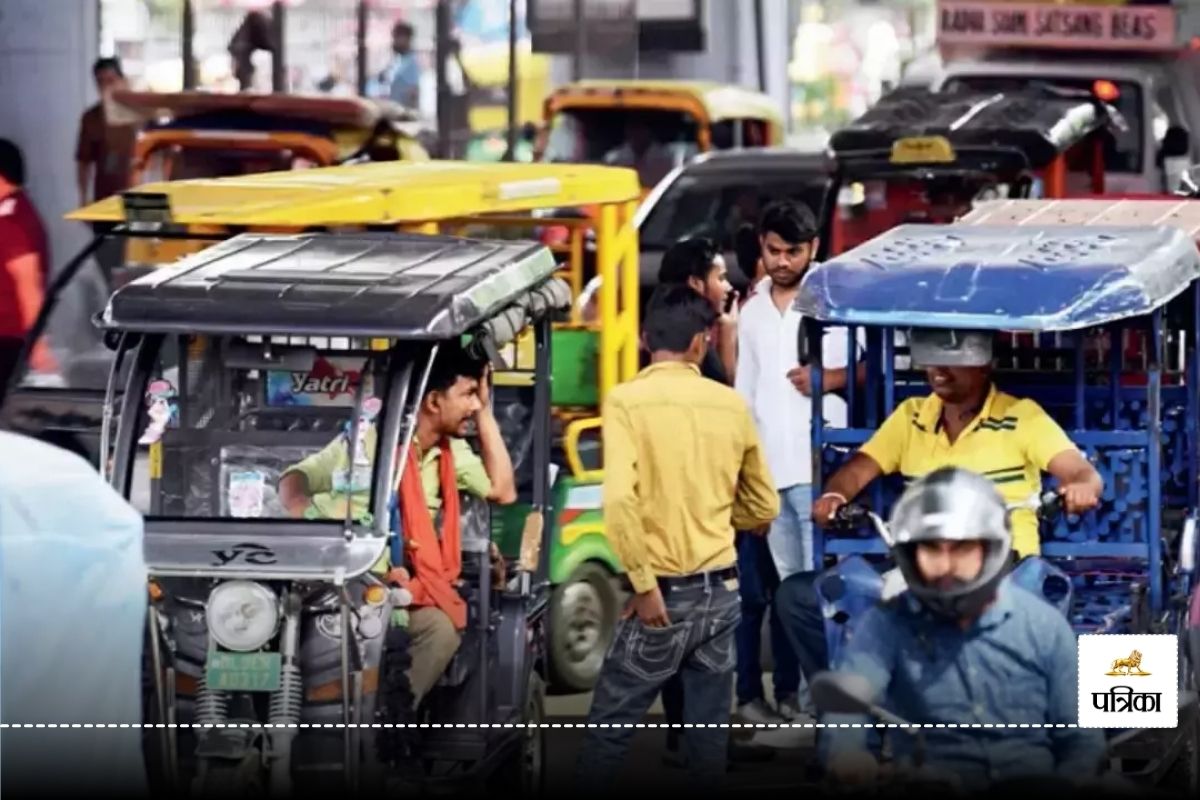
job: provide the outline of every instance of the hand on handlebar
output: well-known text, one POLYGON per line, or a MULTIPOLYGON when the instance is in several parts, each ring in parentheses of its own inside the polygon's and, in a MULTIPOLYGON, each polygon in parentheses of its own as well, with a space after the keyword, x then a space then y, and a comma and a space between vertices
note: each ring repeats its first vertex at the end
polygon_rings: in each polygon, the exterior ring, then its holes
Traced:
POLYGON ((1095 487, 1085 482, 1079 482, 1063 485, 1058 492, 1062 496, 1067 514, 1079 514, 1097 507, 1100 499, 1095 487))
POLYGON ((814 522, 824 527, 830 525, 834 520, 836 514, 839 509, 846 505, 846 501, 842 497, 832 494, 826 494, 814 502, 812 509, 812 515, 814 522))

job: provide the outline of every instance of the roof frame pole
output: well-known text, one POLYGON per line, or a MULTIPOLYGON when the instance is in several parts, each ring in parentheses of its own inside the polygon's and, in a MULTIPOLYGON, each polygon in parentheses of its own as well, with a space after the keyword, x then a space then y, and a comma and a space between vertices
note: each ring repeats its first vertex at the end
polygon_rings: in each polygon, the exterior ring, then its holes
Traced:
POLYGON ((572 65, 572 81, 582 80, 584 76, 584 62, 586 51, 586 12, 584 0, 574 0, 575 35, 572 65))
POLYGON ((507 109, 506 149, 503 160, 509 162, 515 161, 515 156, 517 133, 517 94, 518 90, 517 71, 517 0, 508 0, 508 18, 509 22, 508 39, 507 109))
POLYGON ((195 20, 192 0, 184 0, 182 8, 181 55, 183 71, 183 90, 194 90, 197 85, 197 74, 194 52, 195 20))
POLYGON ((435 10, 435 64, 436 86, 437 157, 443 159, 452 158, 451 150, 452 146, 450 126, 450 96, 448 91, 446 60, 449 55, 448 43, 451 35, 451 11, 449 0, 438 0, 435 10))
POLYGON ((366 44, 369 15, 367 0, 359 0, 356 4, 356 91, 359 96, 365 96, 367 92, 367 48, 366 44))
POLYGON ((272 55, 272 91, 276 93, 286 93, 288 90, 286 74, 286 60, 285 56, 286 46, 286 13, 284 3, 280 0, 275 0, 272 5, 272 11, 273 39, 274 51, 272 55))

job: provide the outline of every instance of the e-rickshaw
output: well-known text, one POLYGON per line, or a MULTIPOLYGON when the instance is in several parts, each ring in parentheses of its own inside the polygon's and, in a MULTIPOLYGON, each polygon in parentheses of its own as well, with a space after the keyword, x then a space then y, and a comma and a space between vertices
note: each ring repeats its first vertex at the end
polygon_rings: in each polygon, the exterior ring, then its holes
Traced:
POLYGON ((115 448, 101 459, 114 487, 145 514, 145 550, 151 605, 148 629, 146 721, 156 726, 149 751, 151 771, 163 790, 209 796, 263 793, 284 797, 341 785, 345 791, 379 793, 481 779, 502 791, 537 792, 546 765, 542 715, 549 558, 551 450, 550 412, 551 320, 571 302, 551 254, 538 243, 463 239, 437 235, 366 233, 241 234, 119 289, 110 299, 101 322, 118 340, 105 409, 106 426, 115 427, 115 448), (523 524, 505 555, 514 570, 495 586, 489 564, 491 511, 487 504, 462 493, 462 595, 468 610, 460 647, 434 689, 415 710, 406 672, 412 660, 407 615, 411 595, 384 582, 387 565, 404 565, 410 536, 401 527, 399 472, 414 441, 417 409, 439 349, 461 345, 521 380, 496 390, 496 416, 522 422, 503 431, 516 466, 523 524), (315 497, 302 519, 284 508, 277 489, 282 472, 340 438, 346 457, 327 494, 315 497), (523 336, 531 341, 524 359, 504 357, 523 336), (420 732, 394 726, 436 723, 420 732))
POLYGON ((970 210, 973 202, 994 198, 1058 198, 1105 194, 1105 150, 1113 141, 1110 128, 1124 124, 1113 109, 1090 95, 1071 95, 1033 85, 1020 92, 985 94, 965 91, 939 92, 904 87, 888 95, 864 115, 832 135, 829 143, 838 163, 840 189, 830 207, 830 253, 839 254, 901 223, 948 223, 970 210))
POLYGON ((139 127, 134 153, 131 186, 151 180, 174 180, 253 174, 305 167, 327 166, 354 160, 383 161, 401 160, 424 161, 430 157, 420 141, 421 123, 414 113, 390 101, 318 96, 243 93, 230 95, 199 92, 159 93, 119 89, 111 99, 109 117, 131 121, 139 127))
MULTIPOLYGON (((606 392, 638 371, 638 242, 633 217, 640 190, 632 170, 586 165, 434 163, 373 164, 148 185, 77 211, 70 218, 119 225, 112 235, 158 244, 162 267, 181 255, 206 249, 237 232, 329 232, 342 235, 371 229, 529 238, 538 226, 562 224, 570 234, 559 250, 560 272, 577 300, 583 292, 586 264, 605 279, 596 297, 593 317, 577 301, 553 328, 551 397, 557 478, 551 485, 554 513, 549 546, 549 580, 554 588, 549 611, 548 677, 551 688, 585 692, 594 682, 622 605, 615 579, 622 569, 605 536, 601 510, 598 412, 606 392), (595 218, 557 219, 531 213, 546 208, 576 208, 585 204, 600 209, 595 218), (585 238, 594 244, 594 260, 587 257, 585 238)), ((52 429, 58 434, 84 438, 94 459, 99 458, 101 388, 23 389, 5 407, 4 424, 28 432, 52 429)), ((502 548, 514 547, 528 510, 519 503, 497 514, 495 537, 502 548)), ((526 421, 518 415, 500 419, 501 425, 525 431, 526 421)), ((497 384, 528 381, 531 376, 497 373, 497 384)), ((86 258, 86 252, 56 279, 63 284, 86 258)))
POLYGON ((646 193, 674 166, 680 165, 693 155, 714 150, 781 145, 784 139, 784 124, 778 108, 767 95, 739 87, 705 82, 654 80, 585 80, 562 86, 545 99, 545 123, 548 132, 544 145, 539 147, 545 161, 563 163, 617 163, 631 127, 644 128, 649 140, 663 151, 659 164, 646 164, 638 171, 646 193))
MULTIPOLYGON (((871 435, 902 399, 930 392, 921 373, 911 369, 903 343, 909 328, 991 330, 997 338, 994 380, 1007 393, 1036 400, 1063 428, 1099 470, 1106 484, 1099 508, 1082 516, 1042 519, 1040 556, 1023 558, 1014 568, 1013 579, 1060 609, 1078 633, 1175 633, 1181 638, 1179 728, 1110 732, 1109 751, 1115 771, 1152 783, 1195 789, 1200 728, 1196 699, 1200 686, 1200 600, 1196 572, 1200 510, 1200 463, 1196 451, 1200 415, 1200 257, 1200 203, 1193 201, 1013 201, 989 202, 961 222, 942 226, 903 225, 813 269, 804 279, 796 307, 807 317, 805 337, 812 357, 814 402, 821 403, 821 332, 830 326, 845 326, 852 341, 865 339, 865 386, 847 386, 850 428, 831 428, 817 417, 812 428, 816 498, 825 479, 871 435)), ((826 638, 834 662, 856 620, 881 597, 886 545, 866 526, 817 529, 815 549, 825 569, 815 583, 826 621, 826 638)), ((884 517, 903 487, 896 476, 874 482, 858 501, 884 517)))

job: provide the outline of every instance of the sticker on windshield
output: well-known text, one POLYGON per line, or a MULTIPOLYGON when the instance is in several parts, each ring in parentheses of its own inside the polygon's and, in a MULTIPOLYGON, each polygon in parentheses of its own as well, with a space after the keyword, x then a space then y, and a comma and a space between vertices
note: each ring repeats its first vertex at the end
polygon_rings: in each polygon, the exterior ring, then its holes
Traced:
POLYGON ((169 381, 160 379, 151 382, 146 390, 145 400, 147 407, 147 414, 150 420, 145 430, 139 440, 139 444, 144 445, 154 444, 161 439, 168 425, 178 419, 178 411, 175 399, 177 395, 175 388, 169 381))
POLYGON ((259 518, 263 516, 265 501, 265 488, 266 482, 265 475, 257 470, 231 472, 228 496, 231 517, 240 518, 259 518))
MULTIPOLYGON (((295 372, 289 371, 268 371, 267 376, 267 401, 269 406, 303 406, 352 407, 366 360, 360 357, 330 356, 317 355, 311 370, 295 372)), ((364 394, 372 394, 370 377, 368 376, 364 394)))

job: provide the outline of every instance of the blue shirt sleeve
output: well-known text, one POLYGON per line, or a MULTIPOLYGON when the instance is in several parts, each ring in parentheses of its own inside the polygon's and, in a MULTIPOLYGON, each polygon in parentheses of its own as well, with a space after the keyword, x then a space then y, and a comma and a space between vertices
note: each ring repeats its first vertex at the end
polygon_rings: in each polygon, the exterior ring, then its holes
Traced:
MULTIPOLYGON (((886 695, 895 668, 896 634, 897 623, 885 607, 876 607, 867 612, 853 629, 836 672, 860 675, 866 679, 872 690, 872 698, 876 703, 886 695)), ((823 737, 822 759, 827 762, 830 757, 843 752, 866 751, 869 728, 865 727, 826 729, 828 736, 823 737)), ((822 714, 822 722, 827 725, 836 724, 870 725, 876 721, 866 714, 822 714)))
MULTIPOLYGON (((1048 678, 1048 724, 1078 724, 1078 688, 1077 639, 1067 620, 1057 613, 1052 613, 1044 631, 1047 648, 1043 667, 1048 678)), ((1069 727, 1049 729, 1049 734, 1057 773, 1065 778, 1079 778, 1098 774, 1106 749, 1105 735, 1103 729, 1069 727)))

